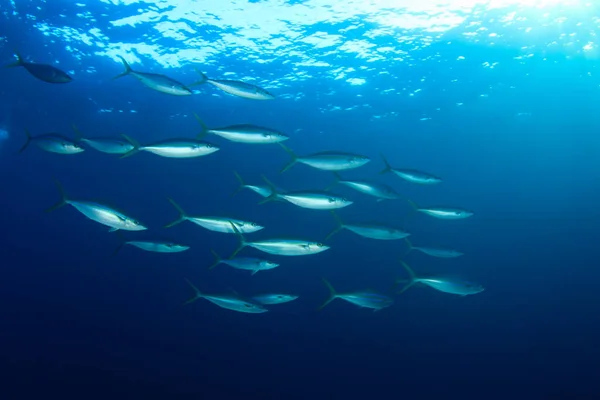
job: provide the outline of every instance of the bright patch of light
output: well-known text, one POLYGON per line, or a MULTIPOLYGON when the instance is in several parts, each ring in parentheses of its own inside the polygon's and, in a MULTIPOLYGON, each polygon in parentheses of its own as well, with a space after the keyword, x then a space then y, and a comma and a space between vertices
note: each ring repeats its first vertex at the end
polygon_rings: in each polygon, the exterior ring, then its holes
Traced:
POLYGON ((366 80, 365 79, 355 78, 352 78, 345 80, 349 83, 354 86, 364 85, 366 82, 366 80))

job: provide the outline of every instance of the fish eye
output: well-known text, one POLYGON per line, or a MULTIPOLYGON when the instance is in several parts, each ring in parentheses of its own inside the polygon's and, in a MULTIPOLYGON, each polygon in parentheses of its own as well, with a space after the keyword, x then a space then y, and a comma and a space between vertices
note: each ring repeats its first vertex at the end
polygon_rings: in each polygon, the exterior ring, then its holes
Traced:
POLYGON ((257 223, 253 222, 251 224, 252 227, 256 227, 259 225, 257 223))
POLYGON ((251 305, 247 303, 246 303, 243 305, 247 308, 252 308, 252 305, 251 305))
POLYGON ((321 247, 325 246, 321 243, 317 243, 317 245, 316 243, 317 247, 321 247))

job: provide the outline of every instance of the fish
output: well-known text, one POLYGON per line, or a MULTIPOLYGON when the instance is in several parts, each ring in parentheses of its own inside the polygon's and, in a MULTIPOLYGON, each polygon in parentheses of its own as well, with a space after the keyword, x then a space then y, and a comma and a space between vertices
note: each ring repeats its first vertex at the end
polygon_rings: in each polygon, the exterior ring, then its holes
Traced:
POLYGON ((395 240, 404 239, 411 235, 411 234, 401 229, 388 226, 382 224, 370 223, 354 223, 352 224, 344 223, 337 213, 332 210, 331 212, 335 219, 338 225, 325 239, 325 241, 329 240, 333 235, 338 233, 345 229, 355 233, 362 237, 379 240, 395 240))
POLYGON ((221 149, 217 146, 211 143, 190 139, 169 139, 154 143, 154 144, 142 146, 142 145, 127 135, 122 135, 134 148, 123 155, 119 158, 127 158, 141 151, 146 151, 163 157, 174 158, 189 158, 207 156, 221 149))
POLYGON ((252 271, 251 275, 253 275, 260 271, 268 270, 273 269, 279 266, 280 264, 267 260, 259 258, 251 257, 238 257, 226 259, 222 259, 212 248, 211 251, 215 259, 214 263, 208 269, 212 269, 220 264, 224 264, 236 269, 247 270, 252 271))
POLYGON ((248 242, 235 224, 231 221, 231 226, 238 237, 240 242, 238 247, 229 258, 233 258, 245 247, 252 247, 260 251, 270 254, 284 256, 300 256, 316 254, 320 253, 329 249, 331 247, 315 241, 311 241, 294 239, 269 239, 260 241, 248 242))
POLYGON ((281 142, 289 139, 289 136, 287 136, 281 132, 273 129, 249 124, 244 124, 232 125, 224 127, 209 129, 197 114, 193 113, 201 126, 202 131, 198 136, 198 140, 209 134, 214 134, 232 142, 251 144, 272 144, 281 142))
POLYGON ((342 152, 328 151, 316 153, 305 156, 298 156, 289 148, 282 143, 277 143, 290 155, 291 159, 281 170, 281 173, 285 172, 298 163, 304 164, 320 170, 331 171, 337 171, 348 170, 360 167, 371 161, 370 157, 356 154, 342 152))
POLYGON ((271 190, 271 195, 259 202, 260 205, 272 201, 279 200, 283 200, 303 208, 319 210, 328 210, 344 208, 352 204, 354 202, 343 197, 323 191, 299 191, 279 193, 273 183, 271 183, 264 175, 263 178, 269 186, 271 190))
POLYGON ((252 299, 257 302, 264 305, 272 305, 286 303, 298 299, 299 296, 295 295, 285 294, 263 294, 261 295, 253 296, 252 299))
POLYGON ((125 71, 111 79, 114 80, 129 75, 134 77, 147 87, 156 91, 176 96, 187 96, 193 94, 192 90, 184 84, 166 76, 161 74, 149 73, 134 71, 124 58, 120 56, 116 56, 122 60, 125 71))
POLYGON ((406 255, 413 250, 416 250, 433 257, 442 258, 457 258, 465 254, 457 250, 447 248, 435 247, 431 247, 415 246, 410 242, 408 238, 404 238, 408 246, 408 251, 404 254, 406 255))
POLYGON ((403 179, 409 182, 424 185, 435 185, 441 183, 442 179, 438 177, 428 173, 421 171, 413 169, 401 169, 393 168, 382 154, 381 156, 385 164, 385 168, 379 174, 384 174, 390 172, 403 179))
POLYGON ((184 305, 190 304, 199 299, 203 298, 216 305, 222 308, 245 313, 263 313, 269 311, 259 304, 245 300, 236 295, 209 295, 201 293, 195 285, 186 279, 187 284, 195 291, 194 296, 185 302, 184 305))
POLYGON ((338 298, 356 305, 360 307, 373 309, 374 311, 378 311, 384 308, 391 306, 394 302, 392 298, 374 291, 368 290, 344 293, 338 293, 326 279, 322 279, 325 284, 328 288, 330 292, 330 296, 319 308, 320 311, 322 309, 334 300, 338 298))
MULTIPOLYGON (((417 276, 413 270, 403 261, 399 261, 410 276, 408 282, 399 293, 400 294, 404 292, 409 288, 416 284, 422 284, 444 293, 453 294, 461 296, 471 295, 480 293, 484 291, 484 287, 476 283, 453 279, 432 276, 426 277, 422 276, 422 277, 417 276)), ((402 281, 397 281, 397 283, 404 282, 402 281)))
POLYGON ((468 218, 474 215, 474 212, 462 208, 452 207, 439 206, 431 207, 420 207, 410 199, 405 198, 413 208, 415 210, 438 219, 451 220, 455 220, 468 218))
POLYGON ((232 229, 232 223, 240 231, 244 233, 252 233, 264 229, 264 226, 257 223, 233 218, 213 216, 188 216, 185 212, 175 201, 168 197, 169 202, 178 210, 180 216, 176 220, 166 225, 165 228, 169 228, 185 221, 190 221, 206 229, 217 232, 226 233, 235 233, 234 229, 232 229))
POLYGON ((144 225, 135 219, 124 214, 108 206, 99 203, 87 201, 74 200, 67 198, 62 186, 57 180, 55 183, 61 196, 61 200, 51 207, 46 210, 46 212, 52 212, 66 205, 71 205, 78 211, 90 219, 106 226, 110 227, 109 232, 114 232, 119 230, 136 231, 140 231, 148 229, 144 225))
POLYGON ((114 252, 114 255, 118 253, 124 245, 131 245, 145 251, 151 252, 166 253, 173 253, 182 252, 188 250, 190 246, 178 244, 177 243, 161 241, 148 241, 124 241, 118 246, 114 252))
POLYGON ((199 85, 208 83, 231 95, 254 100, 270 100, 275 99, 275 96, 266 90, 256 85, 234 80, 225 80, 209 79, 203 72, 196 70, 201 77, 200 81, 196 82, 189 86, 199 85))
MULTIPOLYGON (((270 197, 273 193, 269 186, 264 186, 252 185, 246 184, 240 175, 235 171, 233 172, 238 180, 239 185, 235 192, 232 195, 232 197, 239 193, 242 189, 248 189, 256 193, 265 198, 270 197)), ((279 190, 276 191, 280 192, 279 190)))
POLYGON ((82 153, 85 149, 75 142, 59 134, 51 133, 32 136, 28 130, 25 130, 26 136, 26 143, 20 148, 19 153, 21 153, 32 143, 41 149, 48 152, 67 155, 82 153))
POLYGON ((351 188, 359 192, 376 197, 380 201, 388 199, 391 200, 399 199, 402 197, 390 186, 382 183, 364 180, 344 180, 338 173, 334 171, 336 178, 336 182, 325 190, 328 190, 337 184, 341 184, 351 188))
POLYGON ((7 68, 16 67, 23 67, 34 77, 45 82, 55 84, 62 84, 72 82, 73 78, 63 71, 51 65, 46 64, 34 63, 24 61, 20 54, 16 53, 17 61, 6 66, 7 68))
POLYGON ((108 137, 85 138, 77 127, 73 124, 73 128, 76 134, 76 141, 84 143, 96 150, 104 153, 122 155, 127 153, 134 149, 134 145, 124 138, 123 139, 108 137))

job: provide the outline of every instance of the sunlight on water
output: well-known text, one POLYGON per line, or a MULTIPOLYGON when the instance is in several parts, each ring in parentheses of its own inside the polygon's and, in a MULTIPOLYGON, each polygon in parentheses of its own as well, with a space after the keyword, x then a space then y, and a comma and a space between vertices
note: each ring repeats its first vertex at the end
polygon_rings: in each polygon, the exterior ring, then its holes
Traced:
POLYGON ((2 128, 0 128, 0 149, 4 141, 8 140, 9 136, 8 132, 6 129, 2 128))

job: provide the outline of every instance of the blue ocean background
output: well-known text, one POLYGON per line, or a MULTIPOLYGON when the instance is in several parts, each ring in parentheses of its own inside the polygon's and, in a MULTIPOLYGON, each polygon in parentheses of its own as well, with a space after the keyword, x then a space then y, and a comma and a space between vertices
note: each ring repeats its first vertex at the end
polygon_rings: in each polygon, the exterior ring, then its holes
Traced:
POLYGON ((55 86, 35 79, 22 68, 4 69, 0 75, 0 227, 0 365, 1 399, 23 399, 60 394, 63 398, 262 399, 448 398, 487 399, 598 399, 600 370, 598 272, 600 181, 598 33, 600 10, 595 2, 467 2, 432 2, 428 10, 403 2, 275 1, 168 2, 104 1, 0 1, 0 61, 10 64, 17 50, 29 60, 52 64, 72 74, 74 82, 55 86), (198 113, 210 127, 246 123, 270 126, 292 136, 286 144, 300 155, 332 149, 368 155, 374 161, 342 177, 379 179, 419 204, 460 206, 476 212, 473 217, 452 222, 412 213, 407 201, 379 201, 341 186, 334 190, 356 202, 338 213, 346 221, 379 221, 406 228, 416 244, 437 244, 458 248, 466 254, 456 259, 436 259, 413 251, 404 258, 416 270, 466 278, 486 286, 481 294, 459 297, 416 286, 396 297, 394 306, 375 312, 338 300, 317 312, 329 294, 321 279, 326 277, 340 292, 369 288, 389 293, 395 280, 407 278, 398 261, 407 249, 403 241, 374 241, 343 231, 327 242, 332 249, 313 256, 276 258, 281 267, 254 275, 222 265, 210 271, 211 248, 226 257, 238 246, 235 236, 207 231, 189 222, 164 230, 178 214, 166 199, 172 197, 190 214, 223 215, 257 221, 267 227, 250 238, 290 236, 322 241, 336 225, 329 212, 304 209, 280 202, 258 205, 260 197, 248 190, 231 197, 238 186, 235 170, 249 183, 261 184, 261 173, 286 190, 322 189, 334 182, 333 174, 298 164, 285 173, 278 172, 290 159, 278 145, 253 146, 228 142, 214 135, 205 139, 222 147, 218 153, 196 159, 178 160, 142 153, 124 160, 88 149, 79 155, 54 155, 32 146, 19 155, 27 129, 34 135, 56 131, 73 138, 72 123, 87 136, 116 136, 123 132, 144 143, 175 137, 195 137, 201 130, 192 113, 198 113), (165 238, 191 245, 189 252, 158 255, 127 246, 114 256, 120 237, 67 206, 49 214, 43 211, 60 199, 53 179, 60 180, 70 198, 101 200, 125 210, 150 227, 146 233, 125 233, 125 237, 165 238), (131 77, 110 81, 123 70, 117 55, 125 57, 136 70, 164 74, 188 84, 198 80, 197 68, 212 78, 239 79, 261 85, 278 97, 273 101, 255 101, 234 97, 203 84, 193 96, 175 97, 150 90, 131 77), (224 310, 204 300, 182 306, 193 294, 184 279, 188 278, 206 293, 293 293, 300 299, 254 315, 224 310), (391 175, 378 175, 384 167, 380 152, 395 166, 422 169, 443 177, 444 183, 430 187, 412 185, 391 175), (247 20, 223 20, 233 9, 250 19, 267 12, 288 25, 282 32, 247 20), (185 19, 173 10, 194 10, 185 19), (114 23, 138 17, 141 23, 114 23), (422 18, 420 25, 400 22, 422 18))

